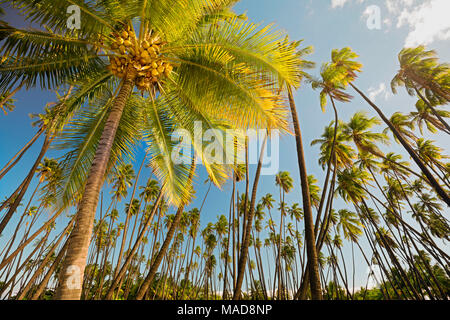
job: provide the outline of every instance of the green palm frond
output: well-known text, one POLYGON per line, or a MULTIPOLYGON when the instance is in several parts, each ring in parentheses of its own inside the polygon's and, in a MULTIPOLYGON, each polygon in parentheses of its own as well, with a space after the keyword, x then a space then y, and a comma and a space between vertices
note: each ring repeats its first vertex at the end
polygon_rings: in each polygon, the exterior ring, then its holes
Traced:
POLYGON ((0 91, 10 87, 18 82, 23 81, 27 88, 36 86, 38 82, 42 88, 47 88, 49 89, 57 87, 67 82, 74 81, 80 78, 86 78, 93 73, 97 73, 105 69, 106 65, 104 61, 94 54, 88 53, 76 56, 71 53, 52 53, 44 56, 29 58, 13 59, 9 59, 0 65, 0 91))
POLYGON ((261 27, 257 24, 241 20, 238 18, 234 18, 230 21, 216 21, 216 28, 202 27, 188 39, 180 43, 174 43, 166 48, 167 52, 171 52, 176 54, 187 50, 196 50, 217 48, 230 53, 234 58, 236 64, 243 63, 252 70, 266 73, 270 73, 270 79, 275 83, 280 82, 284 82, 297 87, 299 83, 298 70, 299 60, 296 55, 296 48, 286 41, 286 37, 284 33, 274 29, 273 25, 261 27))
POLYGON ((187 182, 188 180, 190 167, 189 163, 194 155, 183 155, 187 158, 187 162, 175 163, 173 155, 176 145, 176 141, 172 141, 172 135, 174 128, 174 124, 172 120, 165 111, 161 99, 154 100, 150 99, 140 99, 139 103, 140 107, 143 111, 143 121, 142 123, 143 137, 147 145, 149 156, 149 162, 154 174, 162 184, 162 191, 169 203, 176 205, 190 202, 192 194, 187 182))
POLYGON ((0 3, 7 3, 20 11, 27 20, 43 26, 46 26, 55 32, 63 34, 70 32, 67 27, 67 19, 69 18, 68 9, 70 6, 75 5, 79 7, 82 18, 82 22, 79 30, 72 31, 81 35, 87 35, 95 33, 103 33, 107 30, 113 31, 114 27, 111 20, 111 16, 106 15, 101 5, 91 1, 73 0, 60 0, 56 1, 52 0, 2 0, 0 3))
MULTIPOLYGON (((71 201, 82 193, 87 177, 92 162, 113 100, 112 92, 105 94, 101 99, 97 99, 93 105, 78 111, 55 142, 52 148, 66 150, 70 150, 65 156, 63 162, 63 184, 58 194, 63 206, 69 205, 71 201), (104 106, 98 109, 98 105, 104 106)), ((136 125, 136 121, 142 116, 140 114, 141 110, 137 107, 137 98, 133 97, 127 102, 111 151, 111 156, 108 164, 108 168, 105 179, 113 167, 123 162, 131 162, 134 158, 133 152, 140 135, 139 129, 136 125)))

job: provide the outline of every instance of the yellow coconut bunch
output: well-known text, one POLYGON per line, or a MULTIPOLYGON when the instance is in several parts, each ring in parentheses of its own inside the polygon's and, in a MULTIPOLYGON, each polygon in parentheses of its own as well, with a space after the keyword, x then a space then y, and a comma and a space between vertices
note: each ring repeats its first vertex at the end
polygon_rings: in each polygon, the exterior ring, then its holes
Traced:
POLYGON ((115 54, 110 56, 110 69, 114 75, 120 78, 124 78, 129 67, 132 66, 136 71, 137 75, 135 82, 138 89, 142 91, 149 91, 157 86, 162 79, 169 76, 173 70, 173 66, 160 54, 161 48, 164 44, 160 38, 156 35, 148 34, 141 41, 136 37, 135 33, 131 27, 129 27, 119 32, 113 34, 114 40, 110 47, 115 54))

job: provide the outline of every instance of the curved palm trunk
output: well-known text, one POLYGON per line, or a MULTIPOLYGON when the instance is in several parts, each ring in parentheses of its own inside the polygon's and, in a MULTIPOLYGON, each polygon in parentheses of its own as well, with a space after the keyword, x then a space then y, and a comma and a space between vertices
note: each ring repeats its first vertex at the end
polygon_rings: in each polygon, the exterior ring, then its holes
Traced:
POLYGON ((19 193, 15 199, 13 203, 4 217, 0 224, 0 235, 3 231, 18 207, 24 196, 34 176, 36 170, 42 159, 46 153, 49 147, 52 140, 47 132, 43 145, 40 152, 36 160, 24 181, 24 183, 19 193))
POLYGON ((252 196, 250 204, 250 210, 248 216, 248 220, 246 224, 246 229, 242 231, 246 233, 243 236, 243 241, 239 257, 238 270, 236 284, 233 296, 233 300, 239 300, 241 295, 241 289, 244 277, 245 271, 245 267, 247 263, 248 254, 248 250, 250 242, 253 216, 254 216, 257 189, 261 170, 263 157, 267 141, 267 135, 266 133, 262 147, 253 185, 252 192, 252 196))
POLYGON ((314 227, 309 188, 307 174, 306 166, 303 148, 301 132, 299 123, 294 99, 292 93, 290 86, 288 89, 288 94, 295 133, 297 149, 298 165, 299 165, 304 215, 306 246, 309 265, 309 275, 312 300, 321 300, 322 298, 320 278, 319 269, 318 256, 315 243, 314 227))
POLYGON ((103 184, 111 150, 124 108, 128 99, 131 94, 134 87, 133 75, 131 73, 123 83, 119 93, 115 100, 105 126, 90 170, 85 189, 78 211, 74 229, 69 239, 69 245, 62 269, 62 273, 59 285, 56 294, 55 299, 60 300, 79 300, 81 295, 84 272, 93 226, 94 219, 99 197, 100 191, 103 184))
MULTIPOLYGON (((181 220, 184 209, 184 204, 181 204, 178 209, 175 216, 173 221, 167 234, 164 242, 156 258, 152 265, 148 274, 143 283, 136 296, 136 300, 142 300, 147 292, 165 255, 174 236, 175 232, 178 227, 181 220)), ((195 158, 193 158, 189 175, 187 182, 188 185, 191 185, 195 171, 196 166, 195 163, 195 158)))
POLYGON ((375 110, 385 123, 386 123, 405 149, 421 170, 423 172, 433 188, 436 192, 449 207, 450 205, 450 197, 443 188, 439 184, 431 173, 403 137, 393 125, 385 116, 379 108, 355 86, 351 82, 350 84, 353 89, 358 92, 369 105, 375 110))

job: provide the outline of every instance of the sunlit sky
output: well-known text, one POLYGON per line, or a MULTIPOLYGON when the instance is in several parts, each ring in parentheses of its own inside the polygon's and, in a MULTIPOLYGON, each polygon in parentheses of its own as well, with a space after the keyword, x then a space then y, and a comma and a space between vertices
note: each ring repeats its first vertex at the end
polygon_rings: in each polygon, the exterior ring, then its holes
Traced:
MULTIPOLYGON (((235 6, 235 11, 239 13, 246 12, 251 21, 265 24, 274 23, 289 34, 291 39, 304 39, 304 45, 314 46, 314 53, 308 58, 317 63, 317 68, 310 73, 317 75, 321 64, 330 60, 331 49, 349 46, 360 55, 359 59, 364 65, 363 72, 356 82, 357 86, 367 93, 389 117, 395 111, 408 112, 413 111, 414 99, 408 96, 403 89, 395 96, 390 90, 390 82, 398 68, 397 53, 405 46, 426 45, 431 49, 435 49, 442 61, 450 62, 450 20, 448 16, 450 9, 450 0, 247 0, 243 0, 235 6), (378 9, 380 13, 380 29, 368 28, 368 21, 378 9)), ((0 113, 0 165, 4 165, 35 133, 35 129, 31 127, 28 114, 41 112, 46 103, 55 100, 55 94, 34 89, 26 92, 22 90, 17 96, 16 110, 6 116, 0 113)), ((311 147, 310 142, 322 134, 324 126, 328 125, 333 118, 332 109, 322 113, 319 104, 318 92, 314 91, 305 83, 295 94, 305 148, 308 173, 313 174, 323 183, 324 175, 318 163, 318 147, 311 147)), ((295 150, 295 142, 292 136, 284 136, 280 146, 280 170, 290 172, 295 181, 295 188, 286 198, 289 205, 295 202, 301 203, 297 162, 295 150)), ((217 216, 221 214, 228 216, 229 201, 231 192, 231 182, 220 190, 216 188, 212 189, 206 201, 202 214, 202 224, 215 221, 217 216)), ((0 183, 0 195, 2 199, 14 189, 27 173, 40 148, 41 140, 22 159, 19 167, 5 177, 0 183)), ((350 103, 338 105, 340 119, 346 121, 357 111, 364 110, 373 115, 369 108, 358 96, 350 103)), ((262 196, 269 192, 279 199, 274 176, 263 176, 259 185, 258 196, 262 196)), ((207 178, 202 168, 196 181, 197 199, 189 208, 200 206, 207 188, 203 182, 207 178)), ((433 140, 448 153, 450 149, 450 140, 443 135, 432 135, 425 130, 425 137, 433 140)), ((366 278, 366 268, 358 268, 356 286, 364 285, 366 278)), ((385 152, 393 151, 404 154, 397 145, 379 147, 385 152)), ((15 26, 23 24, 8 14, 5 19, 15 26)), ((137 155, 137 164, 142 160, 143 154, 142 149, 137 155)), ((337 208, 345 208, 347 204, 337 201, 337 208)), ((144 172, 141 184, 149 177, 149 172, 144 172)), ((345 248, 346 257, 351 258, 348 244, 345 248)), ((362 258, 357 254, 357 263, 363 264, 362 258)), ((55 157, 59 155, 53 151, 49 154, 55 157)), ((382 131, 384 125, 374 130, 382 131)), ((239 187, 244 188, 244 182, 239 187)))

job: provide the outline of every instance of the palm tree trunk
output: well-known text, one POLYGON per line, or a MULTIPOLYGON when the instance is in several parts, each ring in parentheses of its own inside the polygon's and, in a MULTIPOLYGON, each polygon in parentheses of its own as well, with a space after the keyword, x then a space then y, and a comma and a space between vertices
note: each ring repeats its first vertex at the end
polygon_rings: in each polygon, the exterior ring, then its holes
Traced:
POLYGON ((55 259, 55 260, 52 265, 49 269, 41 282, 34 293, 33 294, 31 298, 31 300, 37 300, 45 289, 52 275, 55 271, 58 266, 65 255, 67 248, 69 244, 69 240, 66 240, 65 244, 63 246, 55 259))
POLYGON ((27 295, 28 292, 37 278, 43 271, 45 268, 47 263, 50 259, 53 253, 57 248, 65 237, 67 233, 70 229, 73 223, 74 219, 73 217, 71 221, 69 224, 68 224, 56 242, 52 247, 38 268, 33 275, 28 281, 28 283, 22 291, 17 297, 18 298, 15 299, 20 300, 24 299, 27 295))
POLYGON ((58 300, 76 300, 80 299, 81 294, 84 272, 97 205, 101 188, 103 184, 112 147, 120 120, 127 101, 132 92, 134 85, 133 74, 130 74, 123 83, 119 93, 115 100, 105 126, 90 170, 85 189, 78 211, 74 229, 69 239, 69 246, 67 250, 67 254, 63 264, 61 279, 55 298, 58 300))
POLYGON ((266 134, 264 139, 256 172, 252 192, 252 196, 250 204, 250 211, 248 215, 248 220, 246 224, 246 230, 243 230, 244 234, 243 237, 244 243, 242 243, 241 249, 239 257, 238 271, 235 289, 234 291, 233 300, 239 300, 241 295, 241 289, 243 281, 248 255, 248 250, 250 242, 250 238, 255 207, 257 189, 261 170, 264 152, 268 138, 266 134))
POLYGON ((105 299, 110 300, 112 297, 115 289, 119 283, 122 279, 135 254, 143 239, 147 231, 159 206, 160 202, 162 198, 162 193, 161 190, 155 201, 154 206, 151 213, 148 218, 140 234, 136 240, 134 245, 127 257, 124 263, 114 280, 109 290, 106 295, 105 299))
POLYGON ((296 138, 298 165, 299 165, 304 215, 306 246, 310 271, 309 274, 311 293, 313 300, 321 300, 322 298, 320 279, 319 271, 318 256, 315 243, 314 226, 310 197, 307 172, 303 148, 301 132, 296 109, 295 102, 293 97, 291 88, 288 86, 288 95, 296 138))
MULTIPOLYGON (((152 265, 148 274, 143 283, 136 296, 136 300, 142 300, 150 286, 163 259, 167 251, 172 240, 176 230, 181 220, 184 209, 185 204, 181 204, 178 209, 168 232, 165 240, 156 258, 152 265)), ((196 167, 195 162, 195 158, 193 158, 189 175, 187 182, 187 186, 191 186, 196 167)))
POLYGON ((38 131, 28 143, 12 157, 10 161, 4 166, 2 170, 0 170, 0 180, 13 168, 22 157, 25 153, 35 142, 41 135, 44 131, 45 130, 41 127, 38 131))
POLYGON ((40 152, 36 160, 24 181, 23 187, 21 189, 7 213, 3 218, 0 224, 0 234, 1 234, 19 205, 25 194, 34 176, 36 170, 41 161, 48 149, 52 140, 49 135, 49 133, 47 133, 43 144, 40 152))
POLYGON ((17 254, 21 253, 24 248, 29 244, 40 234, 50 226, 62 212, 63 210, 64 209, 60 209, 54 214, 52 218, 51 218, 45 223, 32 235, 21 243, 16 249, 10 256, 4 258, 0 264, 0 270, 1 270, 13 260, 17 255, 17 254))
POLYGON ((132 193, 129 207, 127 211, 127 215, 124 227, 123 234, 120 251, 118 257, 118 261, 116 267, 115 273, 114 274, 114 278, 115 276, 116 278, 120 268, 122 258, 127 235, 128 225, 131 213, 132 204, 135 194, 138 183, 139 177, 148 154, 147 150, 144 158, 141 163, 138 173, 135 179, 135 182, 132 193))
POLYGON ((405 149, 421 170, 423 172, 437 194, 446 202, 449 207, 450 205, 450 196, 445 191, 439 184, 434 177, 430 172, 425 165, 411 147, 406 141, 403 137, 377 106, 355 86, 351 82, 350 84, 353 89, 358 92, 369 105, 375 110, 385 123, 386 123, 405 149))

